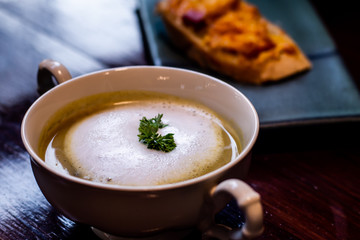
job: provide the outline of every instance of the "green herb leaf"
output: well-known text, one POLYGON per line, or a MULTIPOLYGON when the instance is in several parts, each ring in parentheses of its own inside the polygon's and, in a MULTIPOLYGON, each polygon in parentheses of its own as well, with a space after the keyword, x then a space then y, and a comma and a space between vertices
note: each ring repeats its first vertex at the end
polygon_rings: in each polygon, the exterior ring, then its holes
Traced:
POLYGON ((173 133, 169 133, 164 136, 161 135, 157 133, 158 130, 167 126, 169 125, 161 123, 161 119, 163 116, 163 114, 158 114, 157 116, 149 120, 145 117, 143 117, 140 121, 139 130, 140 134, 136 135, 139 137, 139 141, 147 145, 147 148, 152 149, 168 152, 172 151, 176 146, 173 133))

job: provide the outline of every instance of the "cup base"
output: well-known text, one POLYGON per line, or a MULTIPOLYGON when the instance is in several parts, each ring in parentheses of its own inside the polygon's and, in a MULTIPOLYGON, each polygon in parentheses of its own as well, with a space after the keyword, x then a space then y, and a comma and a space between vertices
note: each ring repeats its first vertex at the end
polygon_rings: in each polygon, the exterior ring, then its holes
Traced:
POLYGON ((160 233, 155 235, 143 237, 134 237, 116 236, 102 231, 96 228, 92 227, 91 228, 92 230, 100 239, 105 240, 169 240, 167 239, 178 240, 184 239, 188 236, 194 231, 194 229, 190 229, 175 231, 168 231, 160 233))

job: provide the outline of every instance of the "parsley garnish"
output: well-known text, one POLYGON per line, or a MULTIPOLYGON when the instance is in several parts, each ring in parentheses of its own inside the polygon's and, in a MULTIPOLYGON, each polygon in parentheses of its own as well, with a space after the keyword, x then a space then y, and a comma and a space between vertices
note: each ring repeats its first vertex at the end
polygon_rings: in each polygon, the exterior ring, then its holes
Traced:
POLYGON ((149 120, 145 117, 143 117, 140 121, 139 130, 140 134, 136 135, 139 137, 139 141, 147 145, 147 148, 152 149, 168 152, 172 151, 176 146, 176 144, 174 140, 174 135, 173 133, 169 133, 164 136, 161 135, 157 133, 158 130, 167 126, 169 125, 167 124, 163 124, 161 121, 162 116, 163 118, 163 114, 158 114, 157 116, 149 120))

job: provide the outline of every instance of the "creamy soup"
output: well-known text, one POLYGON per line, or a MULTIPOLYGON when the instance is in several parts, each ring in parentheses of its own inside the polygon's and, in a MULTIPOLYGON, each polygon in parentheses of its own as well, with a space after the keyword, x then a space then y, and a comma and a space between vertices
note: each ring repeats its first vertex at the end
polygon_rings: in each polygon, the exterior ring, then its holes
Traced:
POLYGON ((40 152, 46 163, 60 171, 75 176, 97 182, 131 186, 143 186, 167 184, 194 178, 203 175, 220 167, 234 159, 238 155, 240 148, 239 142, 234 131, 227 122, 212 110, 198 103, 172 96, 146 92, 128 92, 107 93, 86 98, 71 104, 60 111, 49 123, 40 143, 40 152), (157 132, 162 135, 172 132, 176 145, 175 149, 169 152, 148 149, 138 138, 140 119, 144 118, 151 119, 159 114, 163 114, 162 122, 168 125, 157 132))

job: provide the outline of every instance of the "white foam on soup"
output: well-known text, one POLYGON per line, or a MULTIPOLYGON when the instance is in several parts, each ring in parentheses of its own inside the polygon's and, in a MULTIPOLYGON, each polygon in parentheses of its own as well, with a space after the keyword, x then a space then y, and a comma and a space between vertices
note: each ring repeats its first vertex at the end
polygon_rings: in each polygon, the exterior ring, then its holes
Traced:
MULTIPOLYGON (((74 170, 77 176, 94 181, 114 184, 143 186, 170 183, 192 178, 202 175, 222 161, 224 149, 231 148, 233 158, 237 153, 237 147, 232 139, 232 145, 224 142, 224 129, 219 119, 213 114, 205 109, 190 105, 168 103, 151 101, 147 102, 142 101, 141 103, 134 102, 126 104, 122 104, 91 115, 76 122, 67 130, 63 139, 63 152, 74 170), (161 151, 149 149, 138 140, 139 129, 139 120, 145 117, 149 119, 158 115, 159 113, 163 113, 162 122, 169 125, 159 130, 161 136, 172 132, 177 146, 173 151, 165 153, 161 151)), ((48 147, 45 158, 47 162, 54 166, 60 165, 55 153, 56 149, 48 147)), ((66 167, 62 167, 62 171, 66 171, 66 167)), ((232 138, 230 134, 227 136, 232 138)))

